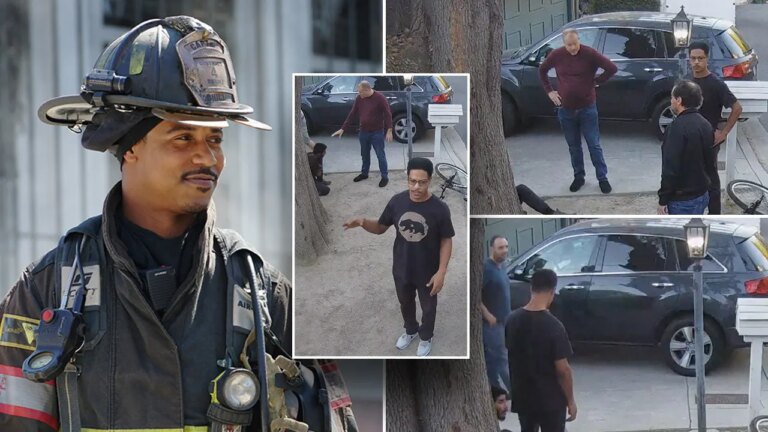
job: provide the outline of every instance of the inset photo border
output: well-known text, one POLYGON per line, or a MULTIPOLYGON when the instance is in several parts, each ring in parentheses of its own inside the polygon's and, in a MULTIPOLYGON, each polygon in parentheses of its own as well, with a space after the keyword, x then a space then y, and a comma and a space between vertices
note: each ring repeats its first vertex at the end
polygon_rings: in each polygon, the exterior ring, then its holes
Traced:
POLYGON ((294 74, 294 309, 294 355, 298 358, 384 358, 469 359, 468 247, 469 133, 469 74, 389 74, 373 73, 369 74, 294 74), (410 97, 412 127, 408 127, 408 98, 410 97), (434 310, 434 325, 430 325, 430 310, 434 310), (416 337, 402 337, 414 331, 416 337), (426 326, 422 311, 427 309, 426 326))

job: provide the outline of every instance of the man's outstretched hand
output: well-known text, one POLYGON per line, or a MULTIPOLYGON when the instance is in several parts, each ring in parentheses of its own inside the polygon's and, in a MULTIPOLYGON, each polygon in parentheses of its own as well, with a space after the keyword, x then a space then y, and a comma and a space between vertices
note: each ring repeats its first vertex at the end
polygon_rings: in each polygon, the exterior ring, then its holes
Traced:
POLYGON ((350 219, 343 224, 344 229, 346 230, 359 227, 362 227, 364 219, 360 217, 356 217, 350 219))
POLYGON ((426 285, 427 287, 431 287, 430 296, 434 296, 438 294, 442 290, 444 283, 445 274, 439 270, 437 273, 435 273, 426 285))
POLYGON ((341 137, 343 135, 344 131, 343 129, 340 129, 338 130, 332 134, 332 137, 341 137))

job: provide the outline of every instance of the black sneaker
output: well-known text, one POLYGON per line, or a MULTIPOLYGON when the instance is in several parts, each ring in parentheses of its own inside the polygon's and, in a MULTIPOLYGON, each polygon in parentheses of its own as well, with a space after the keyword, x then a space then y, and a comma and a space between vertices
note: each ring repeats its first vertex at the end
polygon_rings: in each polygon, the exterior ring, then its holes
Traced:
POLYGON ((602 193, 607 194, 611 192, 612 188, 608 180, 603 180, 599 181, 599 186, 602 193))
POLYGON ((358 182, 362 180, 364 180, 368 178, 368 175, 366 174, 360 174, 353 179, 354 182, 358 182))
POLYGON ((576 192, 585 184, 585 180, 582 178, 575 178, 568 189, 572 192, 576 192))
POLYGON ((388 183, 388 178, 382 178, 379 183, 379 187, 385 187, 388 183))

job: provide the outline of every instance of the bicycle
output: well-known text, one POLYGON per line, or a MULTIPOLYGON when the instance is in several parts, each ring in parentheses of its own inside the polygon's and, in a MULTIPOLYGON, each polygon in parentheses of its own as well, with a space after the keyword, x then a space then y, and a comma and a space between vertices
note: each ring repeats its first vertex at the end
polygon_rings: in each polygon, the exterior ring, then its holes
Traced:
POLYGON ((768 214, 768 188, 759 183, 747 180, 732 180, 727 187, 727 192, 729 196, 734 202, 738 206, 743 210, 743 214, 763 215, 768 214))
POLYGON ((461 194, 464 200, 467 201, 468 176, 465 170, 457 166, 447 163, 437 163, 435 166, 435 170, 438 175, 443 181, 440 185, 441 190, 440 199, 444 199, 446 189, 451 189, 461 194))

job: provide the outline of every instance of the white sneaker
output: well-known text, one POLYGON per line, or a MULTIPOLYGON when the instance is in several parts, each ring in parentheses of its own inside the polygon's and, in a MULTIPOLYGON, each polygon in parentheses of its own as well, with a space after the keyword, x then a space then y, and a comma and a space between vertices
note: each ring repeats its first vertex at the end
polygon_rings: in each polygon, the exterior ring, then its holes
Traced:
POLYGON ((403 333, 398 339, 396 343, 396 347, 401 350, 402 350, 408 347, 412 341, 416 338, 417 334, 410 335, 406 333, 403 333))
POLYGON ((425 341, 423 340, 419 343, 417 351, 417 356, 423 357, 428 355, 431 351, 432 339, 425 341))

